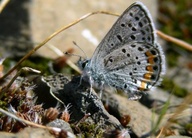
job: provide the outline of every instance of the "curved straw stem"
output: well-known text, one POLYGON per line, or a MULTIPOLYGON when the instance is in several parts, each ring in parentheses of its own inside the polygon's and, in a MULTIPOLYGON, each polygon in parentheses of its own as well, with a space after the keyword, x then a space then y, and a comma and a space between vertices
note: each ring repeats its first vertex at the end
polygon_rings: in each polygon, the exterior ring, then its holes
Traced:
MULTIPOLYGON (((16 63, 16 65, 12 68, 1 78, 0 77, 0 81, 1 81, 5 78, 17 68, 23 61, 34 53, 45 44, 54 37, 63 31, 67 29, 76 24, 92 15, 99 14, 106 14, 115 16, 119 16, 120 15, 104 11, 98 11, 90 13, 89 13, 85 15, 73 22, 59 29, 55 32, 52 34, 41 43, 39 44, 33 49, 23 57, 20 61, 16 63)), ((189 44, 183 41, 170 36, 165 34, 162 32, 157 30, 157 34, 161 37, 166 40, 177 44, 191 51, 192 51, 192 46, 189 44)))
POLYGON ((188 50, 192 51, 192 45, 190 45, 190 44, 185 42, 181 40, 168 35, 158 30, 156 31, 158 35, 162 38, 167 41, 169 41, 178 45, 188 50))
POLYGON ((42 42, 35 47, 35 48, 30 51, 21 59, 19 59, 21 60, 17 62, 15 66, 8 71, 4 76, 0 78, 0 82, 1 81, 5 78, 16 69, 17 69, 20 64, 26 59, 34 53, 45 44, 54 37, 63 31, 67 29, 76 24, 92 15, 97 14, 106 14, 118 16, 117 14, 113 14, 105 11, 97 11, 95 12, 89 13, 85 15, 73 22, 63 27, 62 27, 48 37, 42 42))

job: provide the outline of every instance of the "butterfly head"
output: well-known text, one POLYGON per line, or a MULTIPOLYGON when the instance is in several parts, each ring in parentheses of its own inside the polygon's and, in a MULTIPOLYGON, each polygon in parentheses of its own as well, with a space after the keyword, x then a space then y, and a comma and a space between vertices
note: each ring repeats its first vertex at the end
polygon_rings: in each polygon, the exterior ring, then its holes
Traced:
POLYGON ((89 82, 89 84, 92 84, 92 82, 90 82, 90 78, 92 77, 91 73, 92 75, 92 71, 90 69, 90 60, 86 59, 84 59, 80 58, 78 62, 77 61, 78 66, 82 71, 82 75, 81 76, 83 79, 84 80, 89 82))
POLYGON ((89 60, 87 59, 82 59, 80 56, 80 58, 77 64, 78 64, 78 67, 82 70, 83 70, 88 66, 89 60))

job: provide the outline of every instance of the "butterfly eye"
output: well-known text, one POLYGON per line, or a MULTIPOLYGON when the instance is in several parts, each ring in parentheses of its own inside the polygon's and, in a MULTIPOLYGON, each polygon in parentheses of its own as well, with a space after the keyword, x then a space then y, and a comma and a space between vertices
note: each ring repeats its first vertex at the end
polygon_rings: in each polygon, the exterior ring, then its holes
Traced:
POLYGON ((84 61, 82 64, 82 68, 84 69, 86 66, 88 62, 88 60, 84 61))

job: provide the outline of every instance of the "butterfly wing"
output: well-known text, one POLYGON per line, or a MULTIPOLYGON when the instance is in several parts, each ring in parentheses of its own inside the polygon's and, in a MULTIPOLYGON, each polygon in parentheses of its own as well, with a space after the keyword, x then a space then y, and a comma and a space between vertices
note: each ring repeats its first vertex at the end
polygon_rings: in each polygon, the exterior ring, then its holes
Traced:
POLYGON ((120 89, 131 92, 144 91, 148 90, 159 82, 161 74, 164 72, 164 56, 162 52, 161 48, 158 44, 152 45, 147 43, 139 42, 135 42, 131 44, 126 44, 124 45, 119 49, 114 50, 113 52, 108 55, 107 54, 104 58, 104 63, 105 71, 108 73, 104 73, 106 78, 105 82, 109 85, 117 88, 120 89))
POLYGON ((164 66, 164 58, 163 53, 160 46, 156 42, 156 37, 154 32, 154 28, 151 17, 148 11, 144 5, 140 2, 136 2, 129 7, 119 18, 104 38, 96 49, 90 62, 90 67, 97 77, 101 73, 104 77, 104 82, 109 85, 114 87, 120 89, 133 92, 147 90, 158 82, 160 74, 162 74, 164 66))
POLYGON ((144 42, 148 43, 153 44, 155 43, 155 39, 154 28, 152 23, 151 18, 147 10, 143 4, 139 2, 136 2, 126 9, 124 12, 118 19, 96 49, 91 60, 91 65, 94 69, 97 65, 97 63, 101 64, 101 59, 103 59, 103 58, 114 50, 119 48, 125 44, 135 42, 144 42))

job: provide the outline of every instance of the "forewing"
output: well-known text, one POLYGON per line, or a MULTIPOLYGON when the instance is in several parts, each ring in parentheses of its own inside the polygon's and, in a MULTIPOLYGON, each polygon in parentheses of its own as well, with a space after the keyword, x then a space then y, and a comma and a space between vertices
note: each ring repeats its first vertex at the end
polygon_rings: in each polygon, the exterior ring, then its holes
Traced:
POLYGON ((91 65, 90 65, 92 68, 97 70, 97 66, 100 65, 100 69, 101 69, 105 68, 101 61, 105 56, 109 54, 113 51, 120 48, 121 47, 126 44, 137 42, 143 42, 148 43, 153 45, 155 41, 154 28, 152 22, 151 16, 149 14, 147 9, 142 3, 138 2, 136 2, 126 9, 124 12, 118 19, 96 49, 91 60, 91 65))

